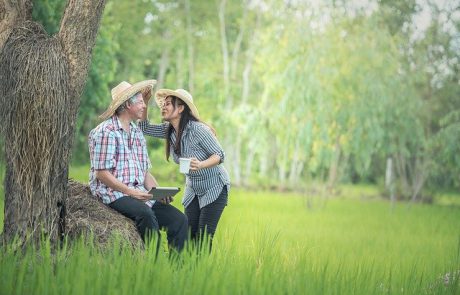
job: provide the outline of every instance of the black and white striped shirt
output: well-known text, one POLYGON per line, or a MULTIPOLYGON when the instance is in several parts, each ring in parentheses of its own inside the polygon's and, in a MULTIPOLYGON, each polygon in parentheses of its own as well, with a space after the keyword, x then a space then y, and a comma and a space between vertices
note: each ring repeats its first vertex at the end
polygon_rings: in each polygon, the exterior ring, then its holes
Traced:
MULTIPOLYGON (((177 155, 174 151, 173 147, 176 141, 176 133, 174 129, 171 135, 171 142, 170 153, 173 157, 174 162, 179 163, 179 157, 189 158, 195 157, 202 162, 214 154, 220 156, 220 164, 212 167, 190 172, 186 174, 186 185, 182 204, 186 207, 190 204, 195 196, 197 196, 201 208, 215 201, 219 196, 224 186, 227 186, 227 192, 230 188, 230 179, 228 173, 222 164, 225 158, 225 154, 221 146, 209 127, 200 122, 189 121, 183 132, 181 139, 181 155, 177 155)), ((146 120, 139 123, 139 126, 145 135, 161 138, 166 138, 169 123, 155 124, 151 124, 146 120)))

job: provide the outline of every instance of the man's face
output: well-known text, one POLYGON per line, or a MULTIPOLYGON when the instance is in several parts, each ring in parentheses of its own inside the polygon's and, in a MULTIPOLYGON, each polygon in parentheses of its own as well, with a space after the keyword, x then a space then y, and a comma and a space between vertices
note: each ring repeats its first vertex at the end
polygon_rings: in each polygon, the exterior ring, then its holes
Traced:
POLYGON ((147 106, 145 104, 141 93, 137 93, 134 97, 135 98, 130 99, 130 102, 127 108, 128 109, 133 120, 137 120, 141 119, 145 110, 147 106))

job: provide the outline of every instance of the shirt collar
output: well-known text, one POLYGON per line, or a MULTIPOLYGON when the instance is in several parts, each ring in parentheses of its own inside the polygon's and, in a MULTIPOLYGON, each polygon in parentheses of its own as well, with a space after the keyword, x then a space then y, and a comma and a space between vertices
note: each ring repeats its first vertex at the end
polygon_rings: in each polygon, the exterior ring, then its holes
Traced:
MULTIPOLYGON (((112 122, 116 129, 117 130, 125 130, 122 127, 122 125, 118 117, 119 116, 114 115, 113 117, 112 115, 112 122)), ((132 120, 130 123, 130 130, 135 130, 137 126, 132 120)))
POLYGON ((186 133, 187 135, 187 133, 191 126, 192 122, 191 120, 190 120, 185 127, 183 131, 182 135, 183 137, 186 133))

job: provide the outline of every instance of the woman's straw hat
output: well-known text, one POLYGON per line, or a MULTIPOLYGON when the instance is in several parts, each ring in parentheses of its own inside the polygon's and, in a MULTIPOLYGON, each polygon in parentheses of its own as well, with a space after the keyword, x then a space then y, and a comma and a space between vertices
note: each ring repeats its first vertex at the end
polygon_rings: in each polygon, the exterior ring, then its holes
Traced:
POLYGON ((100 119, 105 120, 113 115, 119 106, 120 106, 132 96, 139 92, 145 92, 148 90, 152 90, 156 83, 156 80, 146 80, 136 83, 133 85, 125 81, 123 81, 116 86, 111 90, 112 99, 111 103, 108 108, 104 113, 99 116, 100 119))
POLYGON ((190 109, 192 114, 195 118, 199 120, 199 114, 198 110, 193 102, 193 98, 191 94, 187 91, 183 89, 169 90, 171 89, 161 89, 156 92, 155 97, 157 105, 161 108, 163 104, 163 101, 169 96, 173 96, 177 97, 183 101, 190 109))

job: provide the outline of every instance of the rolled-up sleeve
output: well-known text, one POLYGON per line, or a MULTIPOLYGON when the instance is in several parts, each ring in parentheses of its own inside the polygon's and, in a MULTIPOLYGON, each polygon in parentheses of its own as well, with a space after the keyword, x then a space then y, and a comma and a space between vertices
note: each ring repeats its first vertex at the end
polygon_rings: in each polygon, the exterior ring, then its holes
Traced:
POLYGON ((210 128, 202 124, 200 124, 196 130, 196 137, 198 138, 199 144, 206 152, 208 156, 217 155, 220 157, 220 163, 223 163, 225 159, 225 153, 217 139, 210 129, 210 128))
POLYGON ((156 124, 152 124, 147 120, 143 120, 145 121, 140 121, 138 125, 144 134, 150 136, 158 138, 166 138, 166 136, 167 130, 169 126, 169 123, 156 124))

